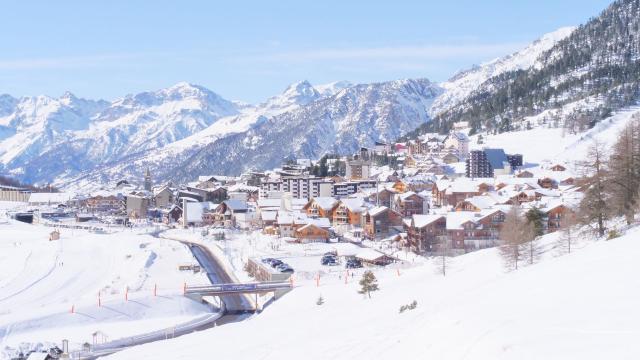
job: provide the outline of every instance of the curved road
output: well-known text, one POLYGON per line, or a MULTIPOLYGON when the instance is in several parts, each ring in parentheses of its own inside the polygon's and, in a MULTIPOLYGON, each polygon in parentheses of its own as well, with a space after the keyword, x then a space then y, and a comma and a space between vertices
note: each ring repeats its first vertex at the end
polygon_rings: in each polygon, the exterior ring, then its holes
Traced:
MULTIPOLYGON (((206 272, 207 276, 212 284, 227 284, 237 282, 224 269, 224 267, 214 255, 204 246, 199 244, 183 242, 190 248, 194 256, 202 267, 206 272)), ((225 306, 227 316, 234 314, 250 313, 255 311, 255 306, 247 295, 235 294, 233 295, 224 295, 220 297, 225 306)))
MULTIPOLYGON (((114 340, 107 343, 94 346, 91 352, 78 352, 71 354, 73 358, 82 359, 96 359, 100 357, 109 355, 133 346, 140 345, 156 341, 164 340, 207 329, 212 327, 240 321, 246 318, 255 311, 255 306, 247 295, 239 294, 221 296, 223 306, 221 311, 210 314, 179 325, 173 328, 155 331, 131 337, 114 340)), ((200 265, 204 269, 211 284, 231 283, 235 281, 218 258, 213 255, 205 246, 180 239, 167 237, 161 238, 180 242, 188 247, 200 265)), ((158 238, 162 231, 149 234, 158 238)))

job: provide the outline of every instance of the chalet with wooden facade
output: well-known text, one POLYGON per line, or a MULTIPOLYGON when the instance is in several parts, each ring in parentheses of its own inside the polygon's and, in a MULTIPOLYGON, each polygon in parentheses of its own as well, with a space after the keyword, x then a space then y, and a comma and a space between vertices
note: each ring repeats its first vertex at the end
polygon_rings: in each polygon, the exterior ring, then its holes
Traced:
POLYGON ((430 253, 435 249, 435 245, 442 241, 446 241, 446 217, 443 215, 429 215, 415 214, 409 219, 405 220, 404 225, 405 232, 407 233, 407 242, 412 251, 419 253, 430 253))
POLYGON ((314 197, 302 208, 310 218, 317 218, 321 217, 326 218, 331 218, 334 210, 338 205, 338 200, 332 197, 314 197))
POLYGON ((363 217, 363 224, 364 236, 370 239, 379 239, 388 236, 393 228, 396 227, 402 226, 402 216, 398 213, 384 206, 378 206, 366 211, 363 217))
POLYGON ((415 214, 423 214, 428 208, 427 203, 423 197, 414 192, 410 191, 404 193, 396 194, 392 205, 392 209, 397 212, 401 214, 401 216, 406 218, 411 216, 415 214))

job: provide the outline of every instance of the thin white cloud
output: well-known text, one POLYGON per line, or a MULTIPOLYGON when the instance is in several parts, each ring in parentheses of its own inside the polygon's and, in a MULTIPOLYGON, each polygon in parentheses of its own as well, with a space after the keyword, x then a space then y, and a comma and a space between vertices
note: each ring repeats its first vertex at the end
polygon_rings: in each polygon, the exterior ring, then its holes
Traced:
POLYGON ((490 57, 506 55, 524 47, 526 43, 513 42, 515 43, 480 44, 436 45, 356 48, 333 48, 260 54, 240 58, 240 60, 298 63, 320 61, 333 61, 356 60, 368 61, 385 60, 444 60, 470 56, 477 57, 490 57))
POLYGON ((97 55, 77 56, 57 57, 35 58, 11 59, 0 59, 0 70, 27 70, 50 69, 54 69, 98 67, 108 65, 115 63, 120 63, 124 60, 129 60, 138 57, 140 54, 101 54, 97 55))

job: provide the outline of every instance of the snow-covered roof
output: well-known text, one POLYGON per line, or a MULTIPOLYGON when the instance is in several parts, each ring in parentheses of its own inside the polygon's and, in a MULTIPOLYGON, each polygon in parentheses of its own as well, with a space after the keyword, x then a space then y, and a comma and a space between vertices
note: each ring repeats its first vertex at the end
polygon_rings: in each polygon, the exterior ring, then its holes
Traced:
POLYGON ((262 220, 265 221, 275 221, 278 213, 277 211, 262 211, 260 214, 262 220))
POLYGON ((331 227, 330 219, 322 217, 320 218, 307 218, 307 223, 309 224, 313 224, 319 227, 323 228, 327 228, 331 227))
POLYGON ((311 200, 316 203, 317 203, 319 207, 325 210, 331 210, 336 204, 338 200, 332 197, 316 197, 311 200))
MULTIPOLYGON (((310 221, 309 222, 296 230, 297 231, 299 231, 304 230, 311 227, 326 228, 330 227, 330 225, 328 226, 322 222, 310 221)), ((308 219, 311 220, 320 220, 318 219, 308 219)), ((328 219, 324 218, 326 219, 328 223, 328 219)))
POLYGON ((247 203, 244 201, 232 199, 228 200, 223 201, 227 206, 229 208, 234 211, 242 210, 246 210, 247 208, 247 203))
POLYGON ((31 193, 29 199, 28 203, 64 203, 69 201, 73 199, 74 195, 71 193, 61 192, 59 193, 31 193))
POLYGON ((447 192, 450 193, 467 193, 478 192, 478 186, 483 183, 487 183, 491 184, 493 179, 489 180, 485 179, 474 179, 466 178, 460 177, 462 178, 457 178, 453 181, 450 182, 447 192))
POLYGON ((258 208, 280 208, 282 201, 281 199, 259 199, 258 198, 257 203, 258 208))
POLYGON ((236 183, 236 184, 229 186, 228 189, 229 192, 258 192, 260 187, 252 186, 240 183, 236 183))
POLYGON ((284 211, 277 211, 277 225, 287 225, 296 223, 299 224, 306 224, 309 219, 305 213, 298 212, 284 211))
POLYGON ((357 253, 356 257, 367 261, 375 261, 387 255, 373 249, 367 248, 360 251, 357 253))
POLYGON ((447 212, 446 226, 447 230, 458 230, 463 229, 461 225, 469 221, 475 222, 481 215, 475 212, 447 212))
POLYGON ((46 360, 48 356, 48 353, 44 352, 32 352, 27 358, 27 360, 46 360))
POLYGON ((444 218, 444 216, 443 215, 433 214, 414 214, 411 219, 413 223, 416 228, 422 228, 440 219, 444 218))
POLYGON ((365 207, 364 206, 364 199, 363 199, 359 197, 356 197, 352 198, 344 198, 340 200, 345 206, 348 210, 355 213, 359 213, 363 211, 364 211, 365 207))
POLYGON ((471 204, 475 207, 479 209, 484 209, 496 204, 496 200, 493 197, 485 195, 481 195, 479 196, 474 196, 466 199, 465 201, 469 202, 471 204))
POLYGON ((414 195, 418 195, 415 192, 411 191, 407 191, 407 192, 396 195, 400 198, 401 201, 405 201, 410 197, 414 195))
POLYGON ((389 209, 385 206, 377 206, 377 207, 370 208, 368 212, 370 216, 376 216, 389 209))

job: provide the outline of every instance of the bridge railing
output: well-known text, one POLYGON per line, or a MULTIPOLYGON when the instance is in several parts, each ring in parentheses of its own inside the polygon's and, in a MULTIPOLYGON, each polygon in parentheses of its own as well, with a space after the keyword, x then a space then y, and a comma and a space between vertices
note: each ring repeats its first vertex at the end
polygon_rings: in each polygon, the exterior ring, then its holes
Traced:
POLYGON ((283 289, 288 289, 292 288, 292 284, 289 282, 264 282, 260 283, 233 283, 209 285, 205 285, 185 286, 185 293, 189 293, 218 292, 223 293, 227 292, 232 293, 243 292, 250 293, 260 291, 273 291, 283 289))

